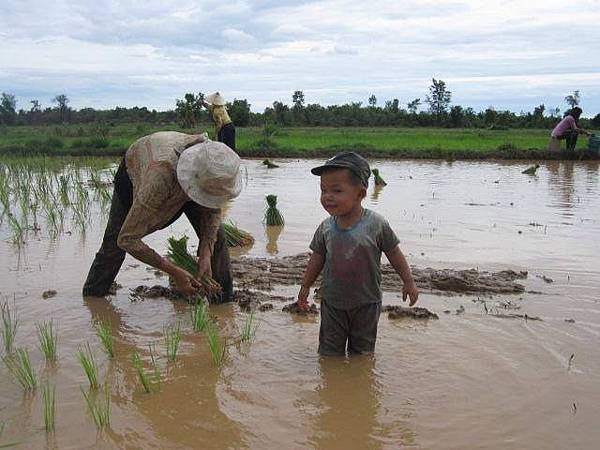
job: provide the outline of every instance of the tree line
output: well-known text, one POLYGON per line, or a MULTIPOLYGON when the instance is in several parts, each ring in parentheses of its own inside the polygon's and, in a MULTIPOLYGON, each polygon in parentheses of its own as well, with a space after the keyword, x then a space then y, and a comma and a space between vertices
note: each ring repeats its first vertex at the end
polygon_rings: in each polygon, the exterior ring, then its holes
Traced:
MULTIPOLYGON (((428 93, 423 97, 415 98, 402 105, 398 99, 386 100, 381 106, 374 94, 369 97, 366 104, 355 102, 339 105, 323 106, 317 103, 306 103, 303 91, 294 91, 290 105, 276 100, 262 112, 252 112, 247 99, 235 99, 227 104, 228 111, 236 126, 261 126, 269 124, 280 126, 344 126, 348 127, 397 126, 413 127, 432 126, 455 128, 488 128, 497 129, 520 128, 551 128, 572 108, 580 104, 581 98, 579 90, 564 97, 567 107, 564 112, 557 108, 547 108, 543 103, 535 107, 533 111, 516 113, 506 110, 498 110, 491 106, 482 111, 476 111, 472 108, 452 104, 452 94, 444 81, 433 78, 428 93)), ((150 110, 146 107, 117 107, 106 110, 90 108, 74 109, 69 106, 70 100, 64 93, 52 98, 52 105, 42 109, 39 99, 30 100, 28 109, 18 108, 14 95, 3 92, 0 97, 0 125, 36 125, 102 123, 106 124, 127 123, 178 124, 185 128, 191 128, 210 121, 209 113, 202 108, 203 94, 186 93, 182 99, 176 99, 175 109, 164 111, 150 110)), ((600 127, 600 113, 593 118, 581 120, 583 126, 600 127)))

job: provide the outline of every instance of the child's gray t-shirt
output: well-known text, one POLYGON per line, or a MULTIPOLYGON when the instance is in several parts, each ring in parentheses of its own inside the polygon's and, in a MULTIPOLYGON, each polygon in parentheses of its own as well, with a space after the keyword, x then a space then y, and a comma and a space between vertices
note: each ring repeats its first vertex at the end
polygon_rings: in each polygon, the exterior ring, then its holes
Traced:
POLYGON ((338 228, 334 217, 329 217, 322 222, 314 234, 310 247, 311 251, 326 256, 322 274, 321 294, 328 304, 339 309, 350 309, 366 304, 381 302, 381 273, 380 266, 381 254, 394 248, 400 242, 386 220, 378 214, 365 208, 361 219, 351 229, 342 229, 338 228))

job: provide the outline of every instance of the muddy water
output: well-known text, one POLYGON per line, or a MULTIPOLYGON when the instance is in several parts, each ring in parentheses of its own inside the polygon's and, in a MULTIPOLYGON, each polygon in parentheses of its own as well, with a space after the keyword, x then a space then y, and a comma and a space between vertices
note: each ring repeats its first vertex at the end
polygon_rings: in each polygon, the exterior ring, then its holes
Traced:
MULTIPOLYGON (((42 232, 18 252, 7 242, 0 243, 0 276, 2 297, 16 306, 20 322, 16 345, 28 347, 39 376, 56 385, 56 434, 46 436, 41 415, 41 393, 26 397, 0 364, 0 419, 5 425, 0 444, 18 441, 23 448, 392 449, 403 447, 430 449, 468 448, 519 449, 597 448, 600 438, 600 359, 597 352, 600 335, 600 222, 600 187, 598 163, 554 162, 542 165, 535 176, 521 175, 526 163, 383 161, 374 163, 389 185, 377 192, 371 187, 364 205, 384 214, 395 229, 410 263, 418 267, 528 271, 524 294, 447 296, 423 291, 419 304, 440 315, 439 321, 393 320, 381 315, 377 351, 373 358, 319 358, 316 354, 319 318, 294 316, 281 312, 281 302, 271 311, 257 313, 260 323, 253 345, 231 345, 227 364, 220 370, 213 367, 204 336, 191 331, 188 305, 164 299, 130 302, 128 290, 140 284, 167 284, 165 280, 128 256, 117 280, 124 286, 110 301, 84 301, 79 291, 103 231, 105 219, 96 209, 84 236, 77 229, 52 241, 42 232), (87 412, 80 388, 87 383, 75 357, 78 346, 89 340, 100 367, 100 378, 111 386, 112 414, 111 428, 99 434, 87 412), (159 392, 144 394, 129 361, 134 349, 147 361, 149 343, 156 343, 163 380, 159 392), (35 322, 52 318, 59 326, 59 361, 55 367, 46 366, 36 345, 35 322), (180 320, 185 334, 177 361, 167 364, 162 343, 163 326, 180 320), (112 322, 116 356, 112 361, 103 354, 91 324, 101 318, 112 322), (511 312, 539 317, 541 321, 500 318, 493 314, 511 312), (42 291, 55 288, 57 296, 42 300, 42 291)), ((253 160, 247 161, 248 185, 226 214, 257 238, 253 247, 235 253, 240 257, 279 257, 305 252, 313 231, 325 215, 318 203, 318 179, 308 172, 317 161, 281 160, 281 168, 268 170, 253 160), (261 223, 266 194, 277 193, 286 224, 282 230, 266 233, 261 223)), ((236 305, 212 306, 223 335, 234 339, 244 317, 236 305)), ((149 243, 164 252, 168 235, 193 232, 184 218, 170 229, 147 238, 149 243)), ((269 294, 293 297, 296 286, 280 286, 269 294)), ((385 292, 384 304, 399 304, 396 292, 385 292)), ((9 235, 4 223, 0 229, 3 240, 9 235)))

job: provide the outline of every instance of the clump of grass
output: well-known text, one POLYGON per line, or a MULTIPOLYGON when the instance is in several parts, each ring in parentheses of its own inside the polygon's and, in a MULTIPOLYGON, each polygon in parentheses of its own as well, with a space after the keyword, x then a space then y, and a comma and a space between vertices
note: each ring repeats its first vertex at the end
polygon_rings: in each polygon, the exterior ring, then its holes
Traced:
POLYGON ((250 245, 254 243, 254 239, 252 235, 248 232, 239 228, 231 220, 227 223, 225 222, 223 223, 225 239, 226 242, 229 247, 241 247, 250 245))
POLYGON ((251 311, 246 317, 244 322, 240 331, 240 342, 251 342, 254 340, 258 326, 255 315, 254 311, 251 311))
POLYGON ((174 326, 164 328, 164 341, 166 349, 167 357, 170 361, 175 361, 180 342, 182 337, 181 332, 180 321, 174 326))
POLYGON ((278 168, 279 166, 268 159, 264 159, 262 163, 264 165, 268 168, 278 168))
POLYGON ((14 353, 5 357, 4 361, 10 373, 26 392, 35 390, 37 386, 37 378, 35 372, 32 367, 28 351, 22 348, 18 348, 14 353))
POLYGON ((277 202, 277 196, 272 194, 266 196, 267 208, 265 214, 264 220, 267 226, 279 226, 284 225, 284 219, 282 215, 276 206, 277 202))
POLYGON ((90 388, 92 389, 96 389, 99 387, 98 380, 98 368, 94 358, 94 357, 88 342, 85 347, 78 350, 77 357, 88 379, 90 388))
POLYGON ((99 396, 99 392, 86 392, 82 387, 81 389, 90 413, 98 429, 103 429, 110 424, 110 391, 108 385, 104 385, 104 394, 103 398, 99 396))
POLYGON ((206 331, 207 339, 213 362, 216 367, 221 367, 225 361, 226 357, 226 353, 227 347, 225 341, 221 339, 218 328, 216 322, 211 321, 207 324, 206 331))
POLYGON ((53 386, 51 390, 48 380, 42 388, 42 395, 43 411, 44 423, 46 432, 53 432, 55 429, 55 387, 53 386))
POLYGON ((208 312, 208 307, 206 301, 200 298, 193 306, 191 310, 190 310, 193 329, 197 332, 204 331, 210 319, 208 312))
POLYGON ((110 358, 114 357, 114 343, 113 339, 111 323, 106 321, 98 321, 95 325, 96 333, 102 344, 105 351, 110 358))
MULTIPOLYGON (((196 277, 198 270, 198 264, 195 258, 189 253, 187 247, 189 237, 185 235, 178 239, 171 237, 168 238, 168 256, 171 261, 178 266, 184 269, 196 277)), ((221 292, 221 286, 211 277, 205 274, 201 277, 199 281, 208 295, 216 294, 221 292)))
POLYGON ((148 375, 145 370, 139 354, 136 350, 132 356, 132 363, 136 371, 139 380, 143 387, 145 392, 148 393, 152 392, 152 383, 148 375))
POLYGON ((2 322, 1 327, 1 333, 3 340, 4 350, 7 356, 13 352, 14 342, 18 324, 18 319, 15 311, 11 311, 7 301, 5 301, 0 306, 0 314, 2 322))
POLYGON ((386 186, 387 184, 381 176, 380 177, 379 170, 376 168, 372 169, 375 185, 378 186, 386 186))
POLYGON ((52 362, 56 361, 57 357, 57 333, 53 325, 53 321, 51 320, 49 321, 36 324, 38 340, 39 340, 39 347, 45 356, 47 362, 52 362))

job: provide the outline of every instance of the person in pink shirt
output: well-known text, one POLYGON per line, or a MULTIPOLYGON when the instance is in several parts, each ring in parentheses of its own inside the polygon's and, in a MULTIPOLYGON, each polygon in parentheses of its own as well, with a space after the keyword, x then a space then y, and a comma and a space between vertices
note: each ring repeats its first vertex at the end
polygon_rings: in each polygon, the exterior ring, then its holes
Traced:
POLYGON ((589 133, 583 129, 579 127, 577 122, 582 112, 582 109, 578 107, 574 107, 556 126, 552 131, 549 146, 550 151, 560 151, 560 140, 566 140, 566 148, 569 152, 575 150, 577 139, 579 134, 584 134, 589 135, 589 133))

